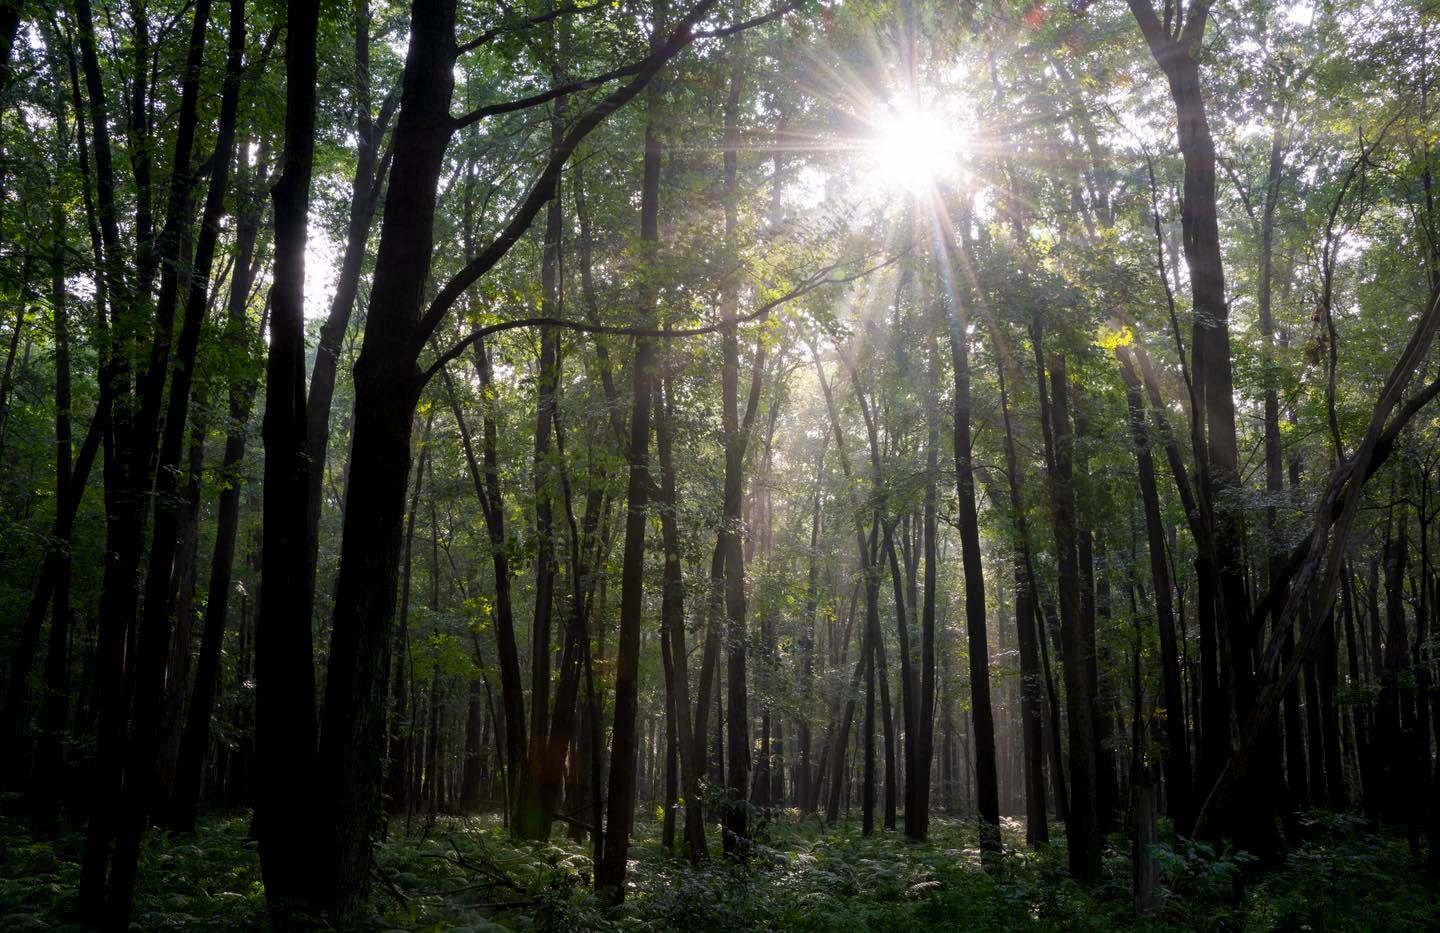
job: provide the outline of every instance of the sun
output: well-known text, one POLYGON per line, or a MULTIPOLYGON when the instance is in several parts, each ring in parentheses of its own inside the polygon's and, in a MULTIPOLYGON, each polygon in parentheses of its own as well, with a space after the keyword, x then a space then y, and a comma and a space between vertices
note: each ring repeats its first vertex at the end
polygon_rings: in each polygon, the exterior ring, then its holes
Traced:
POLYGON ((959 120, 953 115, 941 110, 904 102, 878 108, 868 121, 870 137, 865 147, 870 154, 871 169, 879 186, 892 191, 901 190, 917 194, 930 190, 937 182, 958 177, 968 142, 959 120))

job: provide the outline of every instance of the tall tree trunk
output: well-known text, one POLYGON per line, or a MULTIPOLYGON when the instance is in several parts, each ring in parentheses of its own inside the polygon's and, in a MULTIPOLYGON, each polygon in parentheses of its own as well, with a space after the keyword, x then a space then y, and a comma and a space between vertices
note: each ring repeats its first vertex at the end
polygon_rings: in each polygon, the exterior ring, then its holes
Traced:
POLYGON ((1127 348, 1118 346, 1115 351, 1127 389, 1127 403, 1138 471, 1150 561, 1151 576, 1160 641, 1162 683, 1166 726, 1165 771, 1169 808, 1178 834, 1189 835, 1193 825, 1194 809, 1190 761, 1170 579, 1154 467, 1149 445, 1140 380, 1127 348))
MULTIPOLYGON (((138 868, 140 842, 153 803, 161 797, 157 765, 163 740, 165 668, 170 648, 174 603, 171 583, 181 514, 176 482, 190 407, 200 335, 208 305, 208 285, 229 190, 229 175, 234 155, 240 84, 245 46, 245 9, 243 0, 232 0, 227 61, 210 181, 185 294, 183 321, 174 355, 178 363, 174 368, 155 474, 153 537, 145 599, 130 682, 132 724, 126 761, 123 812, 117 834, 106 907, 108 921, 117 928, 127 926, 138 868)), ((196 5, 189 63, 198 95, 199 70, 209 12, 207 0, 196 5)), ((189 152, 185 152, 185 175, 181 174, 178 143, 177 164, 171 187, 189 178, 189 152)), ((150 385, 162 379, 151 366, 150 385)), ((157 313, 166 314, 163 296, 157 313)), ((167 358, 159 372, 172 367, 167 358)))
POLYGON ((387 169, 380 144, 393 111, 395 96, 386 97, 378 120, 372 113, 370 50, 371 13, 368 2, 357 0, 353 6, 355 69, 355 81, 352 89, 357 159, 352 181, 345 245, 336 277, 335 291, 326 317, 320 328, 306 401, 305 422, 312 465, 308 478, 306 533, 308 588, 315 591, 320 535, 319 529, 324 500, 323 492, 330 436, 330 418, 339 365, 340 349, 357 299, 369 235, 387 169))
POLYGON ((907 778, 915 791, 907 807, 907 831, 912 838, 925 839, 928 835, 931 800, 931 769, 934 743, 935 701, 936 614, 938 570, 937 540, 938 536, 939 416, 939 352, 932 335, 928 348, 930 380, 926 401, 926 480, 923 513, 922 541, 924 566, 921 647, 920 693, 917 727, 918 735, 906 735, 907 743, 914 742, 915 748, 907 778), (911 806, 916 811, 912 820, 909 815, 911 806))
MULTIPOLYGON (((219 683, 222 646, 227 618, 240 513, 241 472, 246 450, 247 432, 257 381, 253 375, 232 380, 229 389, 229 425, 221 469, 222 482, 216 509, 216 533, 194 687, 177 759, 175 780, 165 823, 173 832, 194 832, 206 755, 209 747, 209 728, 219 683)), ((242 146, 237 213, 236 252, 227 307, 227 321, 224 341, 229 351, 248 357, 254 350, 257 334, 251 332, 248 311, 252 287, 258 272, 255 250, 259 221, 259 200, 266 176, 262 167, 253 183, 243 175, 246 161, 242 146)))
POLYGON ((409 622, 413 575, 413 543, 427 461, 434 413, 433 407, 426 419, 419 445, 421 452, 414 472, 415 477, 407 511, 405 536, 400 565, 401 580, 398 619, 391 679, 394 700, 389 727, 390 762, 389 780, 390 812, 406 815, 407 824, 419 801, 413 776, 420 763, 417 753, 420 735, 419 698, 414 691, 414 665, 410 663, 409 622))
POLYGON ((656 404, 656 439, 661 471, 661 520, 665 559, 661 614, 668 652, 666 670, 672 701, 668 715, 673 721, 681 789, 684 795, 686 849, 692 864, 700 864, 707 856, 699 780, 696 772, 690 706, 688 664, 683 598, 684 592, 678 530, 676 480, 673 451, 670 375, 667 361, 656 404))
POLYGON ((1037 596, 1028 524, 1021 489, 1021 481, 1012 421, 1009 409, 1005 366, 998 369, 1002 420, 1005 432, 1004 445, 1007 480, 1016 543, 1014 559, 1015 590, 1015 614, 1021 670, 1021 709, 1027 821, 1027 843, 1033 847, 1049 841, 1044 768, 1044 690, 1039 654, 1041 646, 1036 628, 1037 596))
POLYGON ((982 849, 990 853, 998 852, 1000 847, 998 790, 993 716, 991 704, 984 581, 976 506, 971 441, 971 407, 968 353, 968 314, 959 294, 952 289, 949 332, 955 383, 953 402, 953 439, 965 590, 966 619, 975 746, 977 800, 980 819, 982 849))
POLYGON ((160 766, 161 792, 155 802, 156 812, 165 813, 172 792, 180 744, 191 687, 195 633, 195 605, 201 513, 201 476, 203 472, 205 447, 208 431, 208 386, 203 382, 197 388, 192 408, 185 488, 181 504, 182 516, 171 584, 175 620, 165 685, 164 712, 165 717, 160 766))
MULTIPOLYGON (((25 318, 30 306, 23 295, 18 305, 7 351, 3 373, 0 373, 0 453, 3 453, 6 429, 9 422, 10 402, 14 380, 15 364, 25 326, 25 318)), ((31 275, 28 256, 22 268, 22 281, 26 283, 22 288, 27 287, 31 275)))
POLYGON ((314 661, 311 628, 312 594, 306 569, 308 500, 310 461, 305 416, 304 275, 316 127, 318 3, 304 1, 291 10, 286 34, 286 103, 285 142, 279 180, 272 192, 275 237, 270 336, 262 436, 265 450, 261 594, 256 626, 256 828, 259 834, 261 865, 272 924, 281 931, 301 926, 299 916, 317 896, 315 855, 324 850, 315 833, 324 823, 313 810, 316 800, 327 799, 339 789, 327 786, 324 794, 312 801, 311 788, 325 786, 313 773, 317 736, 314 661))
MULTIPOLYGON (((1114 829, 1116 814, 1122 809, 1111 714, 1100 690, 1096 628, 1097 615, 1104 619, 1109 619, 1108 585, 1102 577, 1097 585, 1094 554, 1094 536, 1086 510, 1077 507, 1077 555, 1080 583, 1080 630, 1086 649, 1086 674, 1091 710, 1097 764, 1096 771, 1097 818, 1102 838, 1114 829)), ((1082 440, 1090 431, 1085 397, 1078 384, 1072 384, 1073 393, 1075 465, 1079 476, 1088 478, 1091 470, 1082 440)))
MULTIPOLYGON (((718 548, 723 552, 727 658, 727 732, 728 756, 726 774, 727 801, 723 821, 723 845, 726 855, 742 859, 748 856, 750 837, 748 803, 751 766, 751 744, 748 706, 745 565, 742 541, 742 514, 744 456, 758 398, 758 384, 763 358, 757 354, 752 391, 742 425, 738 410, 738 332, 733 324, 722 332, 724 363, 722 378, 725 449, 722 526, 718 548)), ((742 93, 744 50, 739 35, 731 41, 731 64, 725 114, 724 188, 725 192, 725 249, 731 256, 737 255, 736 235, 738 208, 738 122, 742 93)), ((738 293, 732 280, 722 298, 722 315, 732 322, 736 316, 738 293)))
POLYGON ((813 701, 816 640, 816 623, 819 600, 819 545, 821 530, 822 485, 824 476, 825 457, 829 444, 829 434, 823 438, 815 475, 815 487, 812 495, 810 541, 807 556, 807 579, 801 651, 800 672, 801 713, 798 717, 797 760, 795 775, 795 794, 797 806, 804 815, 815 810, 821 769, 817 770, 811 759, 813 740, 809 712, 813 701))
MULTIPOLYGON (((632 390, 628 460, 627 505, 621 582, 622 586, 616 665, 615 705, 608 787, 608 809, 602 855, 595 865, 594 889, 605 900, 617 904, 623 899, 629 847, 637 794, 636 765, 640 626, 644 597, 644 552, 647 521, 647 475, 656 356, 654 338, 637 337, 632 368, 632 390)), ((641 202, 641 240, 652 253, 658 247, 661 148, 655 123, 659 109, 659 95, 652 91, 647 98, 641 202)), ((639 310, 651 319, 655 316, 657 296, 653 285, 642 288, 639 310)), ((658 41, 665 16, 665 3, 657 0, 651 39, 652 50, 658 41)))
POLYGON ((1069 749, 1070 783, 1068 849, 1071 874, 1084 885, 1094 885, 1100 878, 1100 844, 1096 789, 1097 758, 1093 726, 1093 706, 1086 672, 1088 655, 1095 650, 1085 637, 1078 616, 1080 579, 1076 553, 1075 505, 1072 474, 1073 440, 1070 423, 1068 374, 1064 355, 1054 354, 1049 361, 1051 397, 1049 420, 1054 440, 1054 474, 1052 480, 1057 555, 1061 645, 1063 655, 1069 749))
MULTIPOLYGON (((103 922, 110 853, 120 801, 127 709, 123 684, 127 634, 134 619, 140 543, 143 533, 143 503, 138 480, 133 474, 134 418, 130 395, 133 376, 132 358, 147 320, 140 296, 147 296, 154 270, 149 258, 151 233, 148 175, 148 146, 142 138, 135 157, 136 191, 134 222, 137 275, 132 288, 122 251, 105 88, 99 62, 93 16, 89 0, 76 0, 77 28, 94 140, 97 215, 103 247, 103 267, 110 313, 99 376, 106 416, 99 419, 103 427, 106 522, 106 558, 102 583, 96 648, 93 657, 93 709, 97 711, 96 766, 92 774, 91 805, 79 887, 79 912, 83 920, 98 927, 103 922)), ((143 3, 131 10, 139 68, 131 84, 141 103, 141 133, 144 129, 143 109, 149 28, 143 3)))
MULTIPOLYGON (((871 767, 873 748, 873 718, 870 682, 872 674, 870 632, 879 633, 879 591, 881 584, 879 572, 879 516, 874 516, 868 538, 864 527, 862 504, 851 503, 858 560, 865 589, 866 612, 860 653, 834 742, 833 767, 830 795, 827 805, 827 822, 833 825, 838 818, 850 731, 854 718, 856 698, 863 676, 867 685, 866 765, 871 767)), ((843 429, 830 385, 816 349, 812 346, 815 368, 825 401, 842 473, 848 486, 853 482, 843 429)), ((864 797, 868 805, 873 805, 873 783, 864 797)))
MULTIPOLYGON (((50 629, 44 671, 44 693, 41 707, 32 788, 32 809, 40 826, 48 829, 56 826, 65 772, 64 740, 69 708, 71 658, 70 651, 71 616, 70 601, 71 554, 68 541, 55 543, 62 550, 53 557, 56 565, 50 629)), ((55 349, 55 505, 57 516, 75 512, 69 500, 73 469, 71 407, 72 403, 68 303, 65 279, 65 221, 61 197, 63 190, 58 184, 51 205, 52 236, 51 279, 53 334, 55 349)), ((65 130, 65 100, 57 78, 56 156, 63 154, 65 130)), ((75 491, 78 499, 83 489, 75 491)))
MULTIPOLYGON (((1160 23, 1149 0, 1128 0, 1155 59, 1167 78, 1177 114, 1178 140, 1184 164, 1181 217, 1195 313, 1192 337, 1192 374, 1194 399, 1203 407, 1204 466, 1200 486, 1200 503, 1210 528, 1221 611, 1217 615, 1226 621, 1230 684, 1236 710, 1251 710, 1257 696, 1250 649, 1256 635, 1251 630, 1243 557, 1243 532, 1232 494, 1240 482, 1227 305, 1218 224, 1215 152, 1201 86, 1198 53, 1209 15, 1209 2, 1191 5, 1176 36, 1171 36, 1160 23)), ((1273 818, 1276 807, 1272 776, 1266 775, 1232 799, 1240 808, 1226 817, 1238 840, 1254 851, 1268 854, 1279 845, 1273 818)), ((1268 763, 1257 769, 1261 773, 1279 765, 1278 750, 1269 742, 1268 763)))
MULTIPOLYGON (((559 332, 553 327, 541 326, 537 380, 537 397, 532 478, 535 498, 535 585, 532 623, 530 737, 516 787, 512 833, 520 839, 549 839, 552 816, 541 797, 540 773, 545 770, 544 753, 548 749, 549 697, 551 674, 551 619, 558 566, 554 545, 552 437, 558 377, 559 332)), ((559 277, 563 223, 562 205, 558 183, 553 197, 548 201, 541 267, 542 314, 553 318, 562 315, 559 277)), ((564 140, 565 97, 557 99, 551 114, 551 150, 553 155, 564 140)))

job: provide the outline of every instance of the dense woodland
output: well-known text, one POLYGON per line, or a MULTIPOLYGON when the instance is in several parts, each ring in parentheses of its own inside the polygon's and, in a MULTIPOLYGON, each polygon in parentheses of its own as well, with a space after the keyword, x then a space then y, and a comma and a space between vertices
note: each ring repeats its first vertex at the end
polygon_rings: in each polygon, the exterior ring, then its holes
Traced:
POLYGON ((1420 0, 1031 1, 615 0, 611 2, 0 0, 0 929, 1116 929, 1437 930, 1440 869, 1440 404, 1440 206, 1436 206, 1440 16, 1420 0))

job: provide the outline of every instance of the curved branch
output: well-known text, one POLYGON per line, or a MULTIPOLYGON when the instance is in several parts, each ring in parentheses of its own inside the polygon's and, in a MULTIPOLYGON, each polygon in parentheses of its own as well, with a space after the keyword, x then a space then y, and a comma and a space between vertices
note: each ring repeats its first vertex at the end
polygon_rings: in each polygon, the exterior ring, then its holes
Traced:
POLYGON ((686 329, 670 329, 609 325, 572 319, 541 316, 503 321, 477 328, 437 358, 420 376, 420 386, 424 385, 447 364, 457 358, 472 344, 494 334, 527 327, 548 326, 584 333, 657 338, 679 338, 705 335, 743 324, 763 320, 778 307, 822 286, 854 282, 898 262, 909 251, 903 251, 882 262, 849 276, 826 277, 839 263, 833 264, 789 291, 746 314, 730 319, 686 329))
POLYGON ((529 228, 539 211, 553 197, 562 168, 582 141, 611 114, 618 110, 641 92, 661 69, 693 41, 692 29, 713 7, 718 0, 699 0, 655 52, 644 60, 633 80, 617 89, 586 111, 558 144, 553 147, 544 168, 511 218, 492 242, 443 286, 415 329, 413 351, 418 355, 445 315, 467 288, 495 266, 529 228))

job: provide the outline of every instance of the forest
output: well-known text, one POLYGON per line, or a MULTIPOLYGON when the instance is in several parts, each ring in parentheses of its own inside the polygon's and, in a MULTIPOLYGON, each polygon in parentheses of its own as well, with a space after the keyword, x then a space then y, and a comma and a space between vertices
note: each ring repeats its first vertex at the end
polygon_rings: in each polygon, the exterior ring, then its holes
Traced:
POLYGON ((270 0, 0 0, 0 931, 254 930, 293 931, 1431 931, 1440 929, 1440 207, 1440 8, 1428 0, 270 0))

